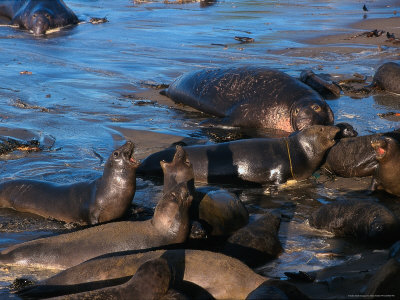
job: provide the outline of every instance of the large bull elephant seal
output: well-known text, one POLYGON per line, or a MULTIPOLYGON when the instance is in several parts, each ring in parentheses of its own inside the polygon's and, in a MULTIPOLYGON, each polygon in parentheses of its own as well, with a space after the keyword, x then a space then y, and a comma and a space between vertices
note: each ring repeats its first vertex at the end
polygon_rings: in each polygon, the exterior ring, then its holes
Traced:
MULTIPOLYGON (((198 145, 183 147, 193 165, 194 177, 196 182, 213 182, 275 184, 283 183, 290 179, 303 180, 308 178, 321 165, 326 151, 335 144, 334 138, 339 131, 339 127, 333 126, 314 125, 286 138, 259 138, 244 140, 240 140, 212 145, 198 145)), ((137 171, 141 175, 160 176, 162 172, 159 162, 161 160, 170 160, 175 150, 171 148, 152 154, 143 161, 137 171)))
POLYGON ((129 141, 126 144, 113 151, 106 163, 102 177, 93 181, 83 182, 67 185, 60 185, 44 181, 26 180, 11 180, 0 184, 0 207, 10 208, 23 212, 27 212, 39 215, 47 218, 51 218, 67 222, 72 222, 84 225, 105 222, 122 217, 130 206, 136 190, 136 170, 139 164, 133 157, 134 144, 129 141))
POLYGON ((63 0, 13 0, 11 1, 3 1, 0 4, 0 15, 10 19, 12 25, 17 25, 21 28, 29 30, 35 35, 44 35, 48 30, 62 27, 69 25, 78 24, 78 18, 71 9, 67 7, 63 0))
POLYGON ((280 71, 263 67, 239 67, 233 68, 207 69, 184 74, 178 78, 162 93, 169 97, 176 102, 185 104, 201 111, 224 119, 223 124, 232 126, 275 129, 290 132, 301 130, 311 125, 331 125, 334 121, 332 110, 316 91, 300 81, 280 71))
MULTIPOLYGON (((183 243, 187 238, 189 231, 189 208, 193 197, 190 193, 187 181, 169 188, 157 205, 152 219, 144 221, 125 221, 109 223, 65 234, 30 241, 12 246, 0 252, 0 264, 31 266, 64 269, 78 264, 91 258, 108 253, 122 251, 153 248, 170 244, 183 243)), ((186 159, 186 155, 180 155, 179 152, 184 150, 177 149, 178 155, 174 159, 186 159)))

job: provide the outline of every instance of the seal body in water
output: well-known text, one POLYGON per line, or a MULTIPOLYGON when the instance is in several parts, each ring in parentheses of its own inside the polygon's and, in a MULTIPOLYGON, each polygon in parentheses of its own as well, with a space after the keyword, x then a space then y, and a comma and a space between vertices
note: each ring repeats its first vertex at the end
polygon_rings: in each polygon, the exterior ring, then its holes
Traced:
MULTIPOLYGON (((80 263, 91 258, 104 254, 121 251, 153 248, 170 244, 181 243, 185 241, 189 232, 189 209, 193 196, 189 193, 188 181, 177 184, 174 188, 169 188, 157 205, 152 219, 144 221, 129 221, 113 222, 65 234, 30 241, 12 246, 0 252, 0 264, 31 266, 64 269, 80 263)), ((176 155, 174 159, 180 158, 186 160, 186 155, 176 155)), ((182 147, 177 152, 183 151, 182 147)))
MULTIPOLYGON (((335 126, 314 125, 294 134, 287 138, 259 138, 244 140, 240 140, 212 145, 196 145, 183 147, 193 165, 195 182, 214 182, 272 184, 279 184, 291 179, 301 180, 306 179, 321 165, 326 151, 335 144, 335 135, 339 132, 339 128, 335 126)), ((170 160, 175 150, 171 148, 152 154, 143 161, 138 169, 138 174, 154 176, 162 175, 159 160, 170 160)))
POLYGON ((387 192, 400 197, 400 144, 394 139, 390 137, 381 137, 371 141, 371 145, 375 152, 376 158, 378 162, 378 166, 373 176, 371 186, 371 190, 383 189, 387 192))
POLYGON ((294 132, 315 124, 322 125, 333 125, 334 118, 332 110, 316 91, 300 81, 278 70, 258 67, 238 67, 233 68, 207 69, 184 74, 178 78, 162 93, 178 103, 182 103, 212 115, 223 118, 222 124, 232 126, 259 128, 267 128, 281 130, 288 132, 294 132))
POLYGON ((130 206, 136 190, 136 170, 139 164, 133 157, 134 144, 129 141, 125 144, 112 152, 105 165, 102 177, 93 181, 83 182, 67 185, 60 185, 48 182, 31 180, 12 180, 4 182, 0 184, 0 207, 14 209, 18 211, 33 213, 48 218, 52 218, 67 222, 72 222, 84 225, 101 223, 122 217, 130 206))
POLYGON ((78 18, 71 9, 67 7, 63 0, 13 0, 11 1, 3 1, 0 4, 0 15, 11 20, 11 25, 17 25, 21 28, 26 29, 33 32, 34 35, 44 35, 48 30, 63 27, 69 25, 78 24, 78 18))

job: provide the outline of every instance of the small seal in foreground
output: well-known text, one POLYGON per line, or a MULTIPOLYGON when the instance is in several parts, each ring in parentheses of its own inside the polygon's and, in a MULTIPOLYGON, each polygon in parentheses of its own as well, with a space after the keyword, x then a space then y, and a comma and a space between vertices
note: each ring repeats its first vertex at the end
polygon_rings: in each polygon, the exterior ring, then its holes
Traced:
POLYGON ((60 185, 44 181, 26 180, 21 179, 8 181, 0 184, 0 207, 5 208, 11 208, 21 212, 27 212, 39 215, 47 218, 51 218, 67 222, 72 222, 84 225, 90 224, 91 225, 108 221, 122 217, 130 206, 136 190, 136 170, 139 165, 138 161, 133 157, 134 149, 134 145, 131 141, 130 141, 112 152, 105 165, 102 177, 93 181, 76 183, 68 185, 60 185))
POLYGON ((65 4, 63 0, 14 0, 10 1, 3 1, 0 4, 0 15, 10 19, 10 25, 17 25, 21 28, 31 31, 35 35, 44 35, 48 30, 67 26, 68 25, 73 25, 78 23, 78 19, 74 12, 65 4))
MULTIPOLYGON (((193 197, 189 192, 188 182, 183 182, 170 189, 157 204, 152 219, 144 221, 124 221, 108 223, 69 233, 34 240, 11 246, 0 252, 0 264, 43 267, 48 268, 64 269, 78 264, 91 258, 101 255, 121 251, 146 249, 185 242, 189 233, 189 209, 193 197)), ((186 159, 185 155, 178 154, 174 159, 186 159)), ((180 147, 177 152, 184 150, 180 147)), ((176 167, 182 165, 175 163, 176 167)))
POLYGON ((300 130, 312 125, 332 125, 334 121, 333 112, 329 106, 316 91, 299 80, 277 70, 264 67, 233 67, 231 68, 205 69, 184 74, 178 78, 165 90, 160 92, 176 102, 187 105, 206 113, 222 118, 222 125, 242 127, 275 129, 285 131, 289 133, 300 130))
MULTIPOLYGON (((184 147, 193 167, 195 182, 218 183, 232 183, 281 184, 290 179, 303 180, 311 176, 321 165, 326 151, 335 144, 335 137, 339 130, 336 126, 313 125, 286 138, 258 138, 234 141, 211 145, 196 145, 184 147)), ((171 148, 153 154, 144 159, 137 170, 137 174, 153 176, 160 176, 162 172, 159 164, 159 160, 170 160, 175 150, 171 148)))
POLYGON ((373 177, 371 185, 371 190, 373 191, 378 189, 382 189, 391 194, 398 196, 400 196, 400 144, 394 139, 390 137, 380 137, 371 141, 371 145, 375 151, 376 158, 378 162, 378 166, 373 177))

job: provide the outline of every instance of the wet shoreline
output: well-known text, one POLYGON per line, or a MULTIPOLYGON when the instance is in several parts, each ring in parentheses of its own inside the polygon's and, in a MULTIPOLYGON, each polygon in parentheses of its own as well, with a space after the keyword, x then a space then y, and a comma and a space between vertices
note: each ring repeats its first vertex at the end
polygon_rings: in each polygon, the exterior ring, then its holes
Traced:
MULTIPOLYGON (((361 3, 324 2, 313 3, 315 12, 308 9, 309 2, 278 2, 267 5, 257 2, 219 2, 202 9, 198 3, 181 4, 147 3, 138 4, 130 1, 95 1, 91 4, 76 0, 66 2, 83 19, 108 16, 109 23, 94 25, 86 23, 44 39, 38 39, 13 28, 0 27, 0 61, 4 67, 4 76, 0 89, 2 100, 1 125, 9 135, 19 137, 23 135, 12 130, 26 129, 41 141, 55 137, 54 152, 25 153, 0 160, 1 181, 16 178, 31 178, 62 183, 68 183, 97 178, 103 169, 101 157, 107 157, 112 149, 129 138, 135 142, 139 160, 180 140, 188 144, 212 142, 209 135, 199 128, 199 123, 208 116, 178 105, 142 83, 167 84, 182 73, 196 69, 231 64, 260 64, 280 69, 298 78, 301 69, 312 69, 317 73, 350 76, 357 72, 370 77, 382 62, 399 60, 399 44, 386 41, 384 36, 367 38, 358 34, 376 29, 387 31, 400 37, 400 18, 393 12, 400 7, 379 7, 371 3, 365 21, 361 3), (233 38, 240 35, 254 38, 254 43, 242 44, 233 38), (27 109, 15 105, 17 98, 28 105, 27 109), (19 74, 25 70, 33 74, 19 74), (282 17, 287 15, 287 25, 282 17), (150 101, 139 104, 138 100, 150 101)), ((265 275, 283 279, 286 270, 314 270, 341 263, 357 254, 374 255, 374 249, 327 236, 309 228, 305 222, 307 215, 324 201, 334 201, 338 198, 365 198, 365 190, 370 178, 332 180, 325 177, 314 177, 306 182, 284 188, 276 195, 269 195, 265 190, 227 186, 228 190, 236 192, 252 214, 275 209, 291 217, 282 222, 280 237, 286 251, 281 257, 256 270, 265 275), (333 254, 327 259, 318 253, 332 253, 344 255, 339 258, 333 254)), ((350 122, 361 135, 398 129, 398 122, 380 118, 377 114, 400 109, 397 103, 399 96, 383 96, 383 101, 371 96, 361 100, 342 95, 341 99, 328 101, 335 113, 335 123, 350 122)), ((54 234, 71 229, 57 222, 26 217, 16 218, 16 214, 2 209, 0 217, 0 248, 44 235, 54 234)), ((162 187, 139 177, 134 203, 153 208, 160 196, 162 187)), ((9 295, 6 288, 16 276, 30 276, 36 279, 44 278, 50 274, 41 270, 16 270, 0 267, 0 296, 9 295)), ((310 295, 327 297, 348 296, 347 290, 322 285, 310 291, 310 295)), ((374 261, 385 261, 385 256, 379 251, 374 261)), ((369 268, 367 259, 362 267, 369 268)), ((374 196, 371 200, 382 200, 374 196)))

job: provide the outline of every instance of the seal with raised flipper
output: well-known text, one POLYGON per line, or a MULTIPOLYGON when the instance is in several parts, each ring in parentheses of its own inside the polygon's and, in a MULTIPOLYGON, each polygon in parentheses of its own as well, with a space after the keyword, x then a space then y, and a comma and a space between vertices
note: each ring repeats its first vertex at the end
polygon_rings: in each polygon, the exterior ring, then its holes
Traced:
POLYGON ((61 185, 43 181, 19 179, 7 181, 0 184, 0 208, 10 208, 22 212, 27 212, 39 215, 47 218, 51 218, 67 222, 72 222, 84 225, 105 222, 122 217, 130 206, 136 190, 136 170, 139 165, 138 161, 133 157, 134 149, 134 145, 130 140, 124 145, 113 151, 105 164, 103 176, 93 181, 82 182, 66 185, 61 185))
MULTIPOLYGON (((336 143, 334 139, 339 130, 337 126, 312 125, 286 138, 258 138, 234 141, 211 145, 196 145, 183 147, 193 165, 195 182, 212 182, 271 184, 281 184, 290 179, 302 180, 307 178, 320 167, 326 151, 336 143)), ((154 176, 160 176, 162 172, 159 164, 159 160, 170 160, 175 150, 171 148, 153 154, 144 159, 138 169, 138 174, 154 176)))
MULTIPOLYGON (((69 233, 34 240, 12 246, 0 252, 0 264, 31 266, 64 269, 78 264, 93 257, 109 253, 128 250, 145 249, 184 242, 187 238, 189 231, 189 208, 193 197, 189 191, 188 182, 182 182, 173 188, 169 188, 157 205, 153 216, 150 220, 142 221, 122 221, 109 223, 69 233)), ((184 151, 179 145, 176 150, 177 154, 174 159, 180 159, 190 164, 186 159, 186 155, 180 153, 184 151)), ((178 167, 182 164, 174 164, 178 167)))
POLYGON ((17 25, 21 28, 29 30, 35 35, 45 35, 47 30, 64 27, 68 25, 73 25, 78 23, 78 19, 74 12, 65 4, 63 0, 14 0, 10 1, 2 1, 0 4, 0 15, 10 19, 10 25, 17 25))
POLYGON ((278 70, 262 67, 248 67, 237 67, 199 70, 184 74, 178 78, 162 93, 176 102, 187 105, 206 113, 223 118, 221 125, 256 128, 265 128, 281 130, 289 133, 300 130, 312 125, 333 125, 334 117, 332 110, 319 94, 310 87, 299 80, 278 70))

